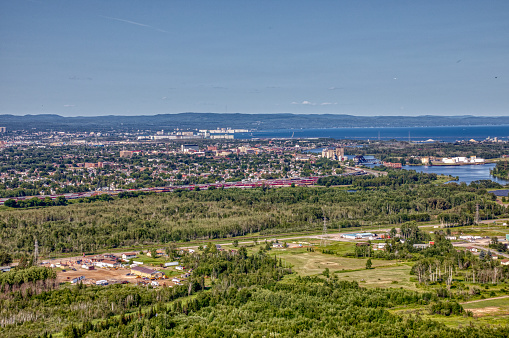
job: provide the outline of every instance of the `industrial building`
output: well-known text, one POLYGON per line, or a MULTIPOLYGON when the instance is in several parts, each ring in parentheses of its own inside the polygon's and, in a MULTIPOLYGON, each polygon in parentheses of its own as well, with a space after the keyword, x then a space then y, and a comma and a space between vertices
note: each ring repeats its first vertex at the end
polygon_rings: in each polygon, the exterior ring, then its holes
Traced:
POLYGON ((324 148, 322 151, 322 156, 323 158, 327 158, 333 160, 342 161, 346 159, 344 153, 344 148, 342 147, 339 147, 335 148, 324 148))
POLYGON ((149 278, 161 278, 163 274, 159 271, 144 267, 137 266, 131 268, 131 273, 138 276, 149 278))
POLYGON ((200 150, 198 145, 194 144, 182 144, 181 147, 181 151, 185 153, 188 152, 198 152, 200 150))

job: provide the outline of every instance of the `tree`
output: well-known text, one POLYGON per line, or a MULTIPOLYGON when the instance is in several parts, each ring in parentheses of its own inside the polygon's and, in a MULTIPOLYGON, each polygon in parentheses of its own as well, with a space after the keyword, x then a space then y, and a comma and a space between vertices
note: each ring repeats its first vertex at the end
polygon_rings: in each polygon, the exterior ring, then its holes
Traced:
POLYGON ((389 233, 392 239, 393 238, 396 236, 397 232, 398 231, 394 228, 392 228, 389 233))
POLYGON ((372 265, 371 258, 368 258, 368 259, 366 263, 366 269, 371 269, 372 265))
POLYGON ((56 205, 63 206, 68 204, 66 198, 64 196, 60 196, 56 199, 55 204, 56 205))
POLYGON ((4 202, 4 205, 11 208, 15 208, 17 207, 17 203, 16 201, 12 199, 9 199, 4 202))
POLYGON ((322 273, 325 277, 329 278, 330 274, 329 268, 325 268, 325 269, 322 273))
POLYGON ((20 269, 24 269, 30 266, 30 264, 29 257, 23 254, 20 259, 19 261, 18 268, 20 269))
POLYGON ((6 265, 11 263, 12 261, 12 256, 8 253, 4 251, 0 251, 0 265, 6 265))
POLYGON ((233 244, 234 247, 238 247, 239 242, 237 241, 239 240, 235 240, 234 239, 233 244))

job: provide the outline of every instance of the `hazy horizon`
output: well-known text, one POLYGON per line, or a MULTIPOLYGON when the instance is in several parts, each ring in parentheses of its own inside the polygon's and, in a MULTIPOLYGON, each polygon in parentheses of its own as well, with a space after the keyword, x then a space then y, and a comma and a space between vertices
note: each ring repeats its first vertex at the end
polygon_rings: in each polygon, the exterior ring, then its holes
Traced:
POLYGON ((374 117, 407 117, 411 118, 428 117, 460 118, 462 117, 485 118, 507 117, 507 114, 499 115, 474 115, 468 114, 448 115, 434 114, 412 115, 405 115, 399 114, 392 115, 388 114, 384 115, 358 115, 342 113, 290 113, 292 112, 284 113, 251 113, 229 112, 176 112, 174 113, 142 114, 134 114, 130 115, 114 114, 90 115, 66 115, 55 113, 27 114, 9 114, 11 113, 0 114, 0 116, 5 115, 17 116, 21 117, 26 116, 57 116, 66 118, 67 117, 105 117, 109 116, 118 117, 137 117, 146 116, 148 117, 162 115, 196 114, 241 115, 318 115, 324 115, 345 116, 367 118, 374 117))
POLYGON ((0 114, 24 115, 53 114, 64 116, 131 116, 186 113, 297 114, 325 114, 361 116, 507 116, 509 104, 509 2, 498 0, 487 3, 468 0, 413 2, 371 0, 354 2, 330 1, 260 1, 256 2, 162 1, 141 2, 116 0, 106 2, 95 0, 86 2, 55 0, 47 2, 22 0, 0 2, 0 114))

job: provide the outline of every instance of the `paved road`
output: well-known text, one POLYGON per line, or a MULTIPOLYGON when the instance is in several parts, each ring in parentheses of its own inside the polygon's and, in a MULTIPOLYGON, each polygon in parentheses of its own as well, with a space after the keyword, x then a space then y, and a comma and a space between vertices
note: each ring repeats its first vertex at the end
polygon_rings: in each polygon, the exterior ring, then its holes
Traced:
MULTIPOLYGON (((471 247, 479 249, 477 250, 482 250, 487 251, 490 240, 486 239, 481 243, 463 242, 457 242, 453 243, 453 246, 458 247, 471 247), (478 244, 482 244, 486 246, 483 246, 478 244)), ((503 253, 497 251, 493 251, 499 256, 502 256, 508 258, 509 258, 509 254, 503 253)))

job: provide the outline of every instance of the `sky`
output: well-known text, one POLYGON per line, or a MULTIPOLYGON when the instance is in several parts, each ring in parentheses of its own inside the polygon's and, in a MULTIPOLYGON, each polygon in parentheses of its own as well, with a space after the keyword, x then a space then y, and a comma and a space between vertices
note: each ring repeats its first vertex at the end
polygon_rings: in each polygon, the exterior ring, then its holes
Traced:
POLYGON ((56 114, 64 116, 145 115, 188 112, 240 113, 348 114, 361 116, 382 115, 458 115, 503 116, 509 114, 509 0, 348 1, 245 0, 169 0, 165 1, 99 0, 76 1, 68 0, 0 0, 0 114, 56 114))

